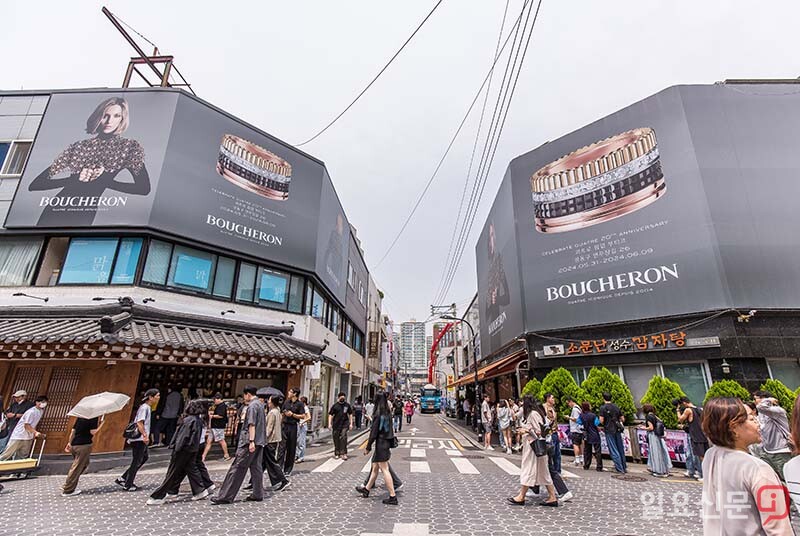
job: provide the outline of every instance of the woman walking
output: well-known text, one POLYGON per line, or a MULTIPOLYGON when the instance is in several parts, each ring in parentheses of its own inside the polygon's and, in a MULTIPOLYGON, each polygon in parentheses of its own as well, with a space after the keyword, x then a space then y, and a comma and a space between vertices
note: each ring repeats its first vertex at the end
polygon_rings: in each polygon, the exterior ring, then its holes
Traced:
POLYGON ((589 470, 591 466, 593 452, 596 460, 596 471, 603 472, 603 466, 600 433, 597 426, 598 418, 591 410, 590 404, 584 401, 581 405, 582 412, 578 420, 582 425, 584 429, 583 458, 583 466, 584 470, 589 470))
POLYGON ((383 503, 389 505, 397 505, 398 503, 395 492, 394 483, 388 468, 388 463, 391 456, 390 448, 392 447, 395 438, 392 423, 392 413, 385 393, 379 393, 376 398, 371 430, 368 442, 365 451, 365 455, 370 453, 374 444, 375 451, 373 456, 369 480, 366 486, 357 486, 355 490, 365 498, 369 497, 370 490, 374 487, 379 471, 383 474, 385 484, 389 492, 389 497, 384 499, 383 503))
POLYGON ((407 424, 411 424, 413 415, 414 415, 415 407, 414 403, 410 399, 405 402, 404 408, 404 412, 406 419, 407 424))
POLYGON ((167 473, 163 482, 151 495, 146 504, 151 505, 157 505, 164 504, 167 494, 175 495, 182 480, 188 475, 193 495, 192 500, 201 500, 208 496, 209 492, 204 485, 203 479, 200 475, 196 462, 201 446, 201 436, 204 425, 202 415, 208 414, 208 405, 200 400, 193 400, 187 405, 183 420, 173 437, 170 446, 173 450, 167 473))
POLYGON ((62 496, 67 497, 74 496, 80 494, 81 490, 77 488, 79 479, 88 466, 93 444, 93 438, 100 430, 104 423, 104 416, 88 419, 78 417, 73 426, 68 443, 65 448, 65 452, 70 453, 73 458, 73 463, 70 469, 65 483, 62 488, 62 496))
POLYGON ((647 430, 648 452, 648 458, 647 463, 648 469, 655 477, 668 477, 672 465, 664 439, 665 425, 656 415, 654 406, 650 404, 644 404, 641 411, 645 414, 645 425, 641 426, 641 429, 647 430))
POLYGON ((511 455, 512 437, 511 430, 512 412, 505 400, 501 400, 497 411, 498 425, 500 434, 504 441, 506 448, 506 453, 511 455))
POLYGON ((558 501, 553 483, 547 463, 547 456, 536 456, 531 445, 531 441, 546 437, 545 418, 545 411, 539 401, 528 395, 523 398, 523 419, 519 426, 522 436, 522 456, 519 493, 514 497, 507 498, 512 505, 524 505, 527 491, 530 487, 546 486, 548 494, 547 500, 539 504, 543 506, 558 507, 558 501))
POLYGON ((703 462, 703 526, 705 535, 726 536, 750 535, 785 536, 794 534, 789 514, 789 502, 784 498, 781 482, 774 470, 764 461, 748 454, 748 446, 762 441, 758 420, 750 416, 741 400, 734 398, 712 398, 705 405, 703 410, 702 429, 712 446, 705 454, 703 462), (737 508, 730 508, 730 497, 736 497, 737 508), (765 490, 780 490, 776 492, 765 492, 765 490))

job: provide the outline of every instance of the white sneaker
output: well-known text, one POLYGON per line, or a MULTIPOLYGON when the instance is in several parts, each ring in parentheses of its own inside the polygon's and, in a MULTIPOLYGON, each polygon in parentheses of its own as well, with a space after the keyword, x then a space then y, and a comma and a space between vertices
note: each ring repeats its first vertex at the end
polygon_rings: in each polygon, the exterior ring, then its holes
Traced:
POLYGON ((495 449, 493 447, 489 446, 484 448, 486 449, 484 450, 490 451, 494 451, 495 449))
POLYGON ((568 491, 561 496, 559 498, 560 501, 565 502, 571 501, 574 497, 573 493, 570 491, 568 491))
POLYGON ((215 484, 212 483, 212 484, 205 490, 209 492, 209 494, 215 490, 216 488, 215 484))
POLYGON ((177 494, 167 494, 165 498, 166 502, 173 502, 178 500, 179 495, 177 494))
POLYGON ((193 501, 198 501, 204 499, 209 496, 209 491, 206 489, 196 495, 193 495, 191 499, 193 501))
POLYGON ((538 495, 534 493, 532 489, 529 488, 527 492, 526 493, 526 497, 531 498, 536 498, 538 495))
POLYGON ((156 499, 151 497, 146 501, 146 505, 162 505, 165 503, 165 499, 156 499))
POLYGON ((694 478, 694 474, 689 472, 690 471, 685 471, 684 474, 687 478, 694 478))
POLYGON ((703 478, 701 477, 695 477, 697 481, 701 483, 703 482, 703 478))
POLYGON ((512 450, 509 448, 506 449, 506 454, 512 454, 512 450))
POLYGON ((78 495, 82 493, 82 490, 78 489, 75 489, 73 492, 69 493, 62 492, 61 495, 63 497, 72 497, 78 495))

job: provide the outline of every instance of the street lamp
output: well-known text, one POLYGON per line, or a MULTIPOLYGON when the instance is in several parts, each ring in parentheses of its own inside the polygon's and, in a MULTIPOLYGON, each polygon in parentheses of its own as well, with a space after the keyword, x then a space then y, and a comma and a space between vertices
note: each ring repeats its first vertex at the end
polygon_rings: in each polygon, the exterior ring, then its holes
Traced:
POLYGON ((473 358, 474 374, 475 410, 475 421, 479 435, 481 432, 481 413, 479 404, 481 404, 481 398, 479 395, 478 370, 476 354, 474 350, 474 346, 476 334, 473 327, 470 322, 462 318, 458 318, 453 315, 445 314, 440 317, 443 319, 459 322, 466 324, 469 328, 471 333, 471 340, 473 348, 472 356, 473 358))

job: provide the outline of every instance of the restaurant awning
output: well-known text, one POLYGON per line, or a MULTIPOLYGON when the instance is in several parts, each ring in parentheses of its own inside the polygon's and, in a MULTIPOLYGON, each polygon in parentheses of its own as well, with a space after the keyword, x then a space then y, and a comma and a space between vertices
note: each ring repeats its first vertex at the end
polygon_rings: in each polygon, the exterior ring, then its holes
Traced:
POLYGON ((0 359, 117 359, 180 364, 220 365, 238 367, 258 367, 293 371, 319 360, 323 347, 290 336, 292 326, 266 326, 165 311, 123 300, 119 303, 92 307, 58 307, 50 306, 7 308, 0 311, 0 359))
MULTIPOLYGON (((525 350, 521 350, 516 352, 478 369, 478 380, 479 382, 512 372, 517 363, 521 360, 525 358, 527 354, 525 350)), ((474 383, 475 379, 474 373, 468 373, 452 383, 447 385, 447 388, 454 388, 474 383)))

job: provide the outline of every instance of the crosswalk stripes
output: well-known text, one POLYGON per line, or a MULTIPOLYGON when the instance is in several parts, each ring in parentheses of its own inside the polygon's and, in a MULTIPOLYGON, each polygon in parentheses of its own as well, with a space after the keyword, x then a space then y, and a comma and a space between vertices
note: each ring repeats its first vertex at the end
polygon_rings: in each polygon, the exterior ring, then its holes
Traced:
POLYGON ((312 470, 312 472, 324 473, 328 473, 332 472, 344 462, 341 458, 337 459, 329 459, 319 466, 312 470))
POLYGON ((498 457, 489 457, 489 461, 490 460, 501 469, 510 475, 520 475, 522 470, 513 463, 507 459, 498 457))
POLYGON ((451 462, 454 464, 458 471, 462 474, 480 474, 476 467, 467 459, 462 457, 450 457, 451 462))
POLYGON ((410 473, 430 473, 431 471, 430 467, 428 462, 422 461, 410 461, 410 473))
POLYGON ((578 479, 582 477, 576 474, 566 470, 562 468, 561 474, 563 477, 572 478, 578 479))
POLYGON ((372 463, 371 460, 372 459, 368 460, 361 470, 362 473, 368 473, 371 471, 371 467, 372 463))
POLYGON ((448 456, 451 456, 460 457, 464 455, 458 450, 445 450, 445 451, 448 456))
POLYGON ((412 448, 410 450, 410 457, 415 458, 425 458, 426 456, 426 449, 412 448))

